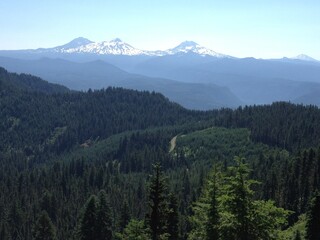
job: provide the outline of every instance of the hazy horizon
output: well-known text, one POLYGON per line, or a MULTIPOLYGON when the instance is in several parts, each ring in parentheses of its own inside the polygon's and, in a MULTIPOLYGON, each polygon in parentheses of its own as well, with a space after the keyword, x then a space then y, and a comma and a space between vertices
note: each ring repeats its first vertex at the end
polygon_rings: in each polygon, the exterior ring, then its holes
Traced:
POLYGON ((171 48, 186 40, 191 40, 217 52, 237 57, 276 58, 291 57, 301 54, 305 54, 320 60, 320 51, 318 43, 320 39, 320 16, 318 12, 320 8, 320 3, 314 0, 301 2, 297 0, 291 1, 286 0, 281 2, 274 0, 266 2, 259 2, 248 0, 240 2, 234 1, 223 2, 211 1, 194 2, 190 1, 171 1, 151 2, 143 0, 138 2, 124 2, 99 1, 81 2, 72 0, 67 2, 61 0, 44 2, 37 0, 22 2, 18 0, 0 3, 0 26, 2 30, 0 45, 0 50, 47 48, 62 45, 78 37, 84 37, 96 42, 119 38, 138 49, 149 50, 163 50, 171 48))

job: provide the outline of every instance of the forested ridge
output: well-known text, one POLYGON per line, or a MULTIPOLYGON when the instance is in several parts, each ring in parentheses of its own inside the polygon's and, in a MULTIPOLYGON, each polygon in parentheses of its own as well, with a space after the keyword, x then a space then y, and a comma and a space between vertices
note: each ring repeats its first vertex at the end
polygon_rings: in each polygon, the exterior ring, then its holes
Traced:
POLYGON ((244 239, 316 239, 317 235, 319 199, 317 191, 320 187, 320 153, 318 137, 320 132, 320 111, 317 107, 297 105, 281 102, 270 105, 242 107, 235 110, 225 109, 204 112, 187 110, 169 101, 160 94, 113 88, 84 92, 73 92, 57 85, 52 85, 32 76, 12 74, 1 68, 0 75, 0 239, 244 239), (170 151, 170 140, 176 136, 176 146, 170 151))
MULTIPOLYGON (((114 134, 129 130, 138 129, 145 129, 151 127, 180 124, 192 121, 198 121, 204 118, 209 120, 209 116, 203 113, 188 111, 176 104, 170 102, 160 94, 155 93, 132 91, 119 88, 109 88, 101 90, 82 92, 54 93, 48 95, 48 91, 38 91, 37 89, 33 92, 21 90, 19 81, 18 87, 7 87, 6 81, 1 80, 2 85, 0 91, 1 103, 1 149, 10 147, 19 148, 34 147, 34 145, 55 143, 55 146, 48 146, 59 152, 69 148, 76 144, 80 144, 91 138, 105 138, 114 134)), ((23 82, 26 75, 7 74, 10 80, 12 77, 17 78, 23 82)), ((46 89, 51 87, 43 87, 46 89)))
POLYGON ((38 92, 49 93, 47 94, 54 93, 64 93, 69 91, 69 89, 63 86, 56 84, 52 84, 45 81, 38 77, 33 76, 28 74, 21 74, 11 73, 5 70, 4 68, 0 67, 0 80, 1 78, 0 84, 3 85, 2 87, 24 90, 25 91, 38 92))
POLYGON ((293 151, 302 147, 318 146, 318 137, 320 134, 320 112, 317 106, 308 106, 298 105, 285 102, 277 102, 270 105, 240 107, 234 111, 230 110, 220 111, 215 119, 215 124, 221 126, 227 127, 242 128, 242 127, 250 129, 252 138, 254 141, 266 143, 266 144, 283 148, 293 151))

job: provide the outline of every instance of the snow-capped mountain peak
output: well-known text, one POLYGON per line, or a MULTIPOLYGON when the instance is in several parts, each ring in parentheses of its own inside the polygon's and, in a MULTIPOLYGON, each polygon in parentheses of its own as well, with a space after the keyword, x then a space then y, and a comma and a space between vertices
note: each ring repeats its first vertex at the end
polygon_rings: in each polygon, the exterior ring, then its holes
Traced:
POLYGON ((95 43, 91 43, 83 46, 79 46, 79 47, 67 50, 66 52, 71 53, 87 53, 105 55, 126 55, 130 56, 135 55, 146 55, 147 53, 146 51, 140 50, 135 48, 119 39, 120 38, 117 38, 110 41, 104 41, 95 43))
POLYGON ((77 37, 79 38, 74 39, 68 43, 64 45, 56 47, 53 49, 60 50, 66 50, 75 48, 86 45, 92 43, 94 43, 88 39, 81 37, 77 37))
POLYGON ((174 48, 163 51, 150 51, 142 50, 135 48, 127 43, 118 38, 113 39, 109 41, 93 42, 85 38, 80 37, 75 39, 68 43, 64 45, 52 48, 44 49, 39 49, 35 51, 42 53, 47 52, 63 53, 61 54, 70 53, 88 54, 107 55, 115 55, 134 56, 138 55, 153 56, 161 56, 188 53, 192 53, 197 54, 203 56, 213 56, 219 58, 229 58, 230 56, 218 53, 212 50, 206 48, 193 41, 185 41, 180 44, 174 48))
POLYGON ((58 46, 51 48, 40 48, 33 50, 27 50, 29 51, 39 53, 64 53, 69 51, 70 50, 93 43, 93 42, 88 39, 82 37, 78 37, 67 43, 63 45, 58 46))
POLYGON ((198 54, 203 56, 210 55, 208 56, 213 56, 219 58, 224 58, 228 57, 229 58, 230 56, 218 53, 214 51, 199 45, 199 44, 193 41, 184 41, 174 48, 167 50, 166 52, 171 55, 179 53, 190 53, 190 52, 198 54))
POLYGON ((299 55, 291 58, 296 60, 309 61, 315 62, 319 61, 309 56, 304 54, 301 54, 299 55))

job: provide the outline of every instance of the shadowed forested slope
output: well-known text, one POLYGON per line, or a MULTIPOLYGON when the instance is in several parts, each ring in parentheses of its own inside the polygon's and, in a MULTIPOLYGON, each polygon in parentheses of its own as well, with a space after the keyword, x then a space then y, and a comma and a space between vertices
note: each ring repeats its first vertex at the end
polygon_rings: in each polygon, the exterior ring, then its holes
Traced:
POLYGON ((13 88, 21 90, 37 92, 50 93, 65 93, 69 91, 66 87, 56 84, 52 84, 45 81, 40 78, 31 75, 25 74, 20 74, 10 73, 5 70, 5 69, 0 67, 0 84, 4 86, 0 87, 3 89, 6 87, 13 88))

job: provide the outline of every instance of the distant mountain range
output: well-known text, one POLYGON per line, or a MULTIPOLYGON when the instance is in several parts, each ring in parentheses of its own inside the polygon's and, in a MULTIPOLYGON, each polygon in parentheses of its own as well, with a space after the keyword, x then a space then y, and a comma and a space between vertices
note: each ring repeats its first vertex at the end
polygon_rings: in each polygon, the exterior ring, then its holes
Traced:
POLYGON ((204 47, 192 41, 186 41, 173 48, 163 51, 160 50, 154 51, 141 50, 134 47, 118 38, 111 40, 112 41, 93 42, 88 39, 81 37, 79 37, 64 45, 51 48, 44 48, 24 50, 18 50, 19 52, 24 53, 35 53, 39 54, 48 53, 67 53, 71 54, 75 53, 82 54, 114 55, 131 56, 160 56, 171 55, 179 53, 187 53, 192 52, 204 56, 206 55, 221 58, 229 58, 230 56, 218 53, 214 51, 204 47))
POLYGON ((214 108, 229 107, 233 108, 244 104, 267 104, 276 101, 288 101, 319 105, 320 87, 320 62, 312 57, 302 54, 291 58, 271 59, 237 58, 208 49, 192 41, 186 41, 173 48, 163 51, 152 51, 140 50, 117 38, 110 41, 93 42, 85 38, 77 38, 68 43, 58 47, 21 50, 0 50, 0 66, 4 67, 13 72, 33 74, 51 82, 61 84, 76 90, 98 89, 113 86, 142 90, 155 91, 162 93, 171 100, 177 102, 187 108, 204 110, 214 108))
POLYGON ((212 83, 188 83, 157 77, 148 77, 143 75, 128 73, 112 65, 100 60, 82 63, 73 62, 61 59, 56 59, 44 58, 37 60, 24 60, 4 57, 0 57, 0 65, 11 71, 21 73, 29 73, 40 77, 50 82, 66 86, 71 89, 76 90, 82 90, 106 88, 110 86, 119 87, 143 91, 155 91, 161 93, 172 101, 176 102, 185 107, 191 109, 205 110, 224 107, 229 107, 234 108, 243 104, 228 88, 222 87, 212 83))

